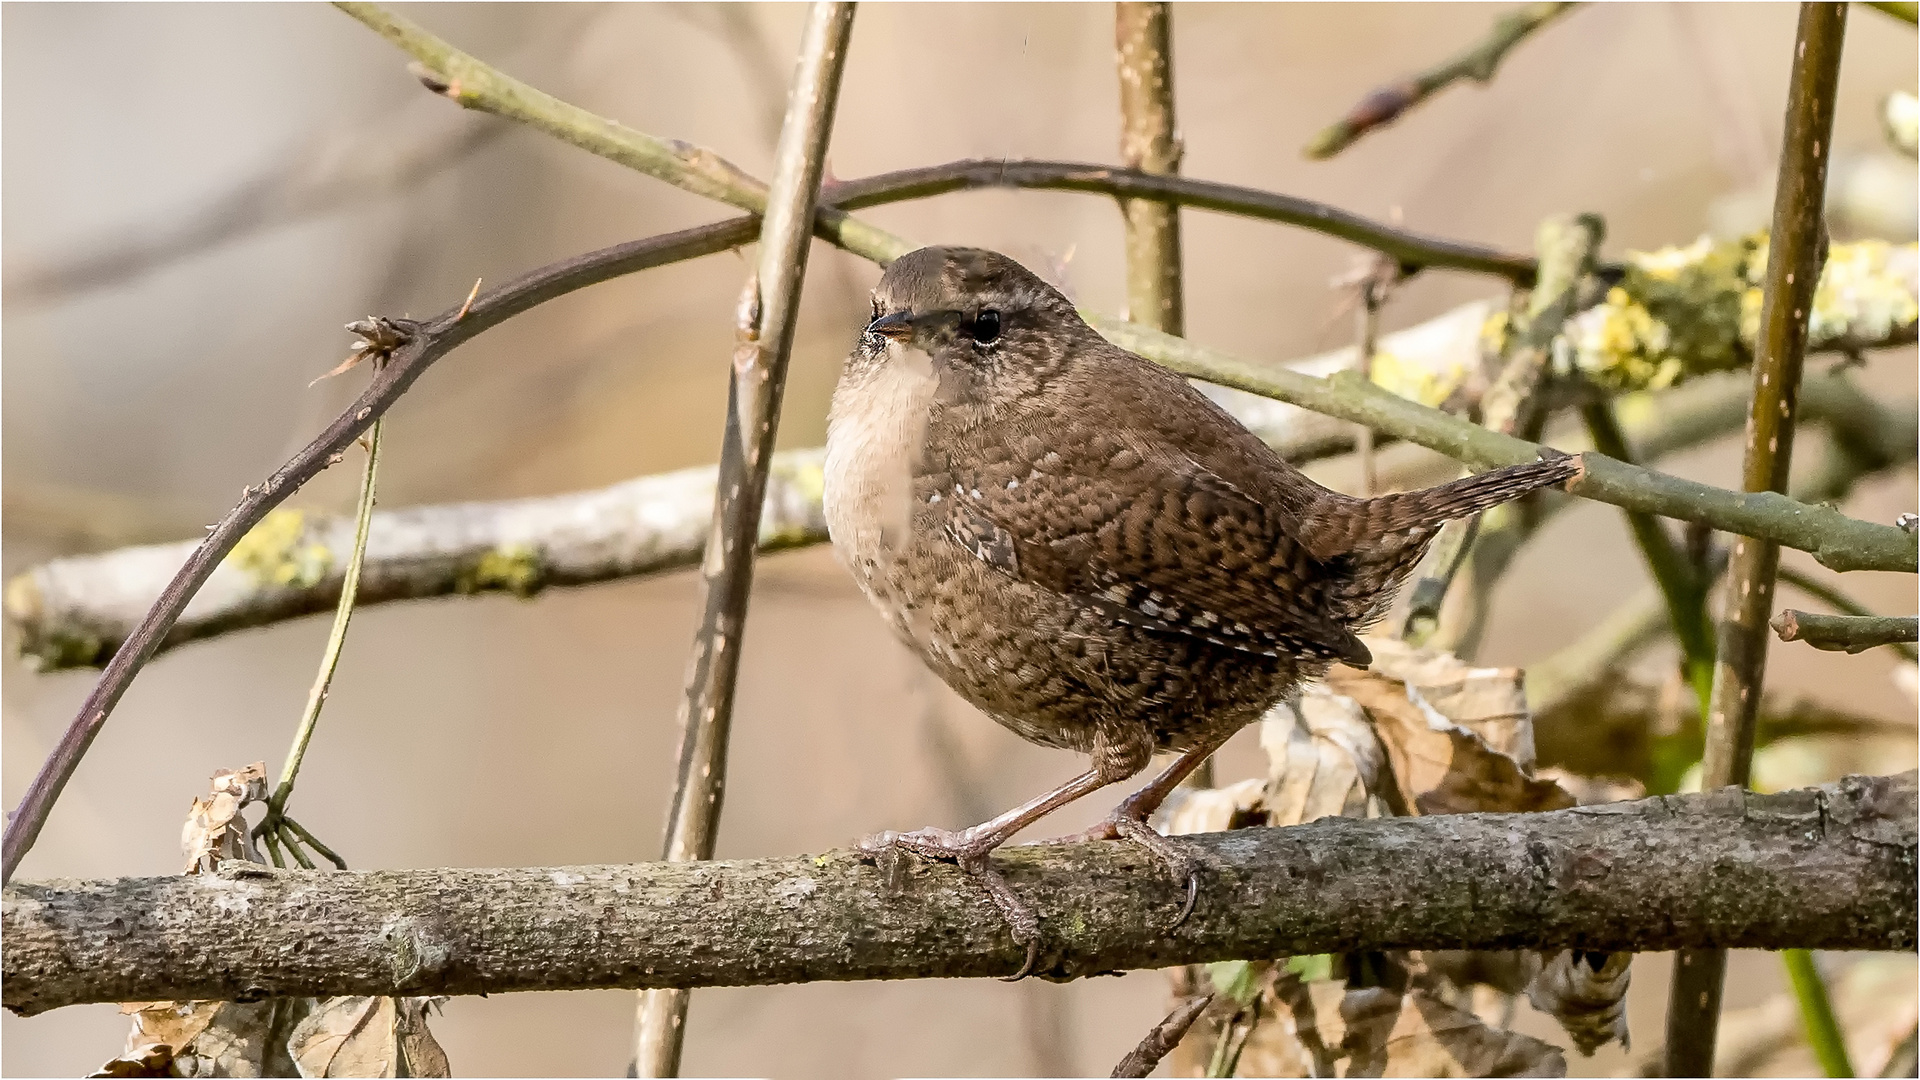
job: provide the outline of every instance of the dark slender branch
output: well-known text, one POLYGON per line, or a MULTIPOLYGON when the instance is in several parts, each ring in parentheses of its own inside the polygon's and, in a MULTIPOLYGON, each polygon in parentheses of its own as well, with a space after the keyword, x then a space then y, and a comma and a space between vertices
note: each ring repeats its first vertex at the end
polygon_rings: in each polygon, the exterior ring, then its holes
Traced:
POLYGON ((1402 114, 1454 83, 1468 78, 1483 84, 1490 82, 1506 53, 1526 38, 1576 5, 1572 3, 1531 3, 1498 18, 1486 40, 1447 61, 1394 84, 1373 91, 1337 122, 1317 134, 1303 150, 1307 158, 1328 159, 1369 133, 1394 121, 1402 114))
MULTIPOLYGON (((1090 192, 1132 199, 1155 199, 1183 206, 1292 225, 1329 235, 1385 254, 1406 267, 1448 269, 1489 274, 1524 284, 1531 282, 1535 268, 1532 258, 1472 243, 1431 236, 1377 222, 1332 206, 1293 196, 1174 175, 1157 175, 1094 163, 1018 160, 973 160, 884 174, 889 189, 895 178, 911 183, 907 197, 922 197, 958 191, 999 187, 1090 192)), ((866 194, 866 179, 836 183, 830 190, 835 204, 851 210, 879 204, 878 190, 872 198, 866 194)))
MULTIPOLYGON (((14 884, 0 905, 0 994, 7 1008, 26 1015, 81 1002, 355 994, 421 995, 1003 975, 1020 965, 1024 949, 958 868, 912 860, 880 867, 844 853, 747 861, 547 868, 286 872, 228 862, 216 875, 14 884)), ((1123 843, 1014 848, 995 855, 1014 887, 1040 910, 1044 974, 1057 978, 1230 959, 1404 948, 1579 948, 1600 951, 1648 951, 1700 945, 1910 950, 1916 946, 1916 789, 1912 772, 1896 777, 1855 777, 1819 788, 1765 796, 1736 789, 1530 814, 1471 814, 1368 820, 1331 817, 1305 825, 1183 837, 1209 869, 1201 902, 1186 923, 1166 928, 1185 892, 1123 843)))
POLYGON ((1769 623, 1782 642, 1802 641, 1816 649, 1854 653, 1878 646, 1920 641, 1920 618, 1815 614, 1786 608, 1769 623))
MULTIPOLYGON (((1784 492, 1787 484, 1798 395, 1814 293, 1825 256, 1824 196, 1847 7, 1845 3, 1804 3, 1801 8, 1787 102, 1783 148, 1775 196, 1758 339, 1753 363, 1754 390, 1746 437, 1743 484, 1747 492, 1784 492)), ((1719 624, 1702 762, 1703 786, 1744 785, 1749 776, 1766 662, 1766 635, 1779 559, 1778 537, 1747 534, 1736 539, 1728 571, 1729 593, 1719 624)), ((1668 1075, 1711 1075, 1725 965, 1724 950, 1683 950, 1675 966, 1667 1021, 1668 1075)))
MULTIPOLYGON (((738 338, 730 367, 729 395, 704 575, 704 611, 694 642, 679 717, 681 732, 679 763, 662 858, 670 863, 712 859, 724 794, 731 715, 760 533, 760 522, 811 241, 811 231, 854 15, 854 4, 821 1, 811 5, 795 70, 761 231, 757 267, 744 288, 736 327, 738 338)), ((642 993, 636 1023, 636 1076, 678 1076, 688 1002, 685 989, 660 989, 642 993)))
POLYGON ((1137 1046, 1121 1059, 1109 1075, 1115 1078, 1140 1078, 1148 1076, 1157 1066, 1179 1043, 1214 998, 1211 993, 1187 999, 1177 1006, 1148 1032, 1137 1046))

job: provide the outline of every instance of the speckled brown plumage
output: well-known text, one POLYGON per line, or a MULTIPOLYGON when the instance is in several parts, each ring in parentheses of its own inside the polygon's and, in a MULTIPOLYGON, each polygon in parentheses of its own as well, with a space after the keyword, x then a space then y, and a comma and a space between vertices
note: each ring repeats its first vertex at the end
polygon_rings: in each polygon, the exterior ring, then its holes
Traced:
MULTIPOLYGON (((1067 298, 1013 261, 981 249, 927 248, 894 262, 874 292, 873 320, 848 361, 835 394, 829 430, 824 507, 836 550, 898 634, 960 695, 1029 741, 1090 753, 1090 773, 1021 809, 961 833, 882 834, 875 842, 958 859, 984 875, 1005 910, 1011 898, 986 868, 985 852, 1031 820, 1081 793, 1137 774, 1156 750, 1186 751, 1181 775, 1228 736, 1337 659, 1364 666, 1370 658, 1355 633, 1381 614, 1441 523, 1570 479, 1575 463, 1564 457, 1501 470, 1423 491, 1358 500, 1317 486, 1179 377, 1107 342, 1080 319, 1067 298)), ((1144 817, 1178 778, 1162 778, 1124 806, 1106 833, 1132 836, 1178 863, 1166 840, 1142 834, 1144 817)))

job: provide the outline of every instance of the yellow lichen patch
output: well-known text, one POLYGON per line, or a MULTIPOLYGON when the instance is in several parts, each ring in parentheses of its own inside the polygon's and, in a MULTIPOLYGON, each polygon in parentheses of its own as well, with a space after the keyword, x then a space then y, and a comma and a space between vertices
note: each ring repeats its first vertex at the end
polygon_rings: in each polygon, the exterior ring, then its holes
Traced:
POLYGON ((263 586, 311 587, 324 579, 333 566, 333 553, 323 544, 310 538, 304 511, 293 509, 279 509, 271 512, 234 546, 226 560, 263 586))
MULTIPOLYGON (((1562 374, 1576 373, 1611 390, 1661 389, 1692 375, 1747 365, 1759 329, 1768 247, 1766 234, 1758 234, 1718 245, 1705 238, 1687 246, 1628 253, 1624 277, 1602 303, 1570 319, 1563 335, 1570 348, 1559 352, 1562 374)), ((1832 348, 1850 342, 1874 343, 1912 325, 1920 311, 1916 303, 1914 277, 1915 246, 1865 241, 1833 245, 1816 291, 1810 327, 1810 348, 1832 348)))
POLYGON ((1893 245, 1881 240, 1869 240, 1832 246, 1815 293, 1809 331, 1810 345, 1820 347, 1848 340, 1869 341, 1888 337, 1897 329, 1913 325, 1920 316, 1920 301, 1916 300, 1911 275, 1916 245, 1893 245), (1903 260, 1908 268, 1904 273, 1894 264, 1903 260))
POLYGON ((41 613, 42 603, 40 590, 32 574, 27 573, 15 576, 6 583, 4 598, 4 607, 7 618, 17 625, 37 621, 41 613))
POLYGON ((459 576, 455 584, 456 590, 463 593, 486 591, 505 591, 524 598, 538 591, 544 583, 545 572, 537 550, 526 544, 514 544, 485 552, 474 565, 459 576))
POLYGON ((1374 354, 1371 370, 1371 381, 1397 395, 1433 407, 1440 407, 1464 384, 1470 372, 1462 365, 1437 366, 1408 361, 1389 351, 1382 350, 1374 354))

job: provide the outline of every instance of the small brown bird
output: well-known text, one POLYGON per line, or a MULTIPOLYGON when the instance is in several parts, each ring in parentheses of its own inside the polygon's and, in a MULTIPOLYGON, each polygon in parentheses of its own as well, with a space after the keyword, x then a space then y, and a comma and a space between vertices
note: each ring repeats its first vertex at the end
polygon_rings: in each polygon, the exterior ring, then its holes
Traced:
POLYGON ((892 263, 873 294, 872 319, 846 363, 832 401, 825 473, 825 512, 836 552, 895 631, 961 696, 1028 741, 1090 754, 1090 770, 1011 811, 968 829, 881 833, 861 843, 871 853, 894 847, 957 863, 985 886, 1028 951, 1024 974, 1037 958, 1038 918, 989 864, 987 854, 1032 821, 1086 794, 1141 773, 1157 750, 1181 753, 1169 769, 1124 802, 1088 838, 1125 837, 1150 849, 1188 882, 1187 910, 1197 892, 1197 862, 1146 822, 1169 792, 1228 737, 1336 660, 1365 667, 1371 655, 1355 634, 1381 616, 1440 525, 1573 478, 1578 463, 1563 455, 1419 491, 1358 500, 1318 486, 1177 375, 1109 343, 1082 320, 1067 297, 1009 258, 977 248, 922 248, 892 263))

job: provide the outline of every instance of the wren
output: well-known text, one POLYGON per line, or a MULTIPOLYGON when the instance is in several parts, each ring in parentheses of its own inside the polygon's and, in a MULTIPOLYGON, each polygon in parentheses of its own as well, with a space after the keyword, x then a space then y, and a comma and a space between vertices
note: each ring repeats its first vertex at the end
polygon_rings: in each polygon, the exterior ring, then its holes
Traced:
POLYGON ((1147 847, 1187 882, 1186 916, 1197 897, 1197 861, 1147 824, 1149 816, 1177 784, 1235 732, 1336 661, 1365 667, 1371 656, 1356 634, 1382 615, 1441 524, 1573 479, 1578 461, 1563 454, 1417 491, 1357 499, 1318 486, 1179 376, 1109 343, 1081 319, 1066 296, 1014 261, 986 249, 923 248, 892 262, 872 295, 872 317, 846 363, 832 399, 825 471, 824 511, 836 553, 896 633, 960 696, 1026 740, 1090 755, 1089 770, 1009 812, 967 829, 880 833, 861 844, 870 853, 893 847, 956 862, 986 888, 1027 950, 1023 976, 1037 960, 1038 918, 990 865, 987 854, 1034 820, 1088 793, 1139 774, 1158 750, 1178 752, 1176 761, 1084 838, 1126 838, 1147 847))

